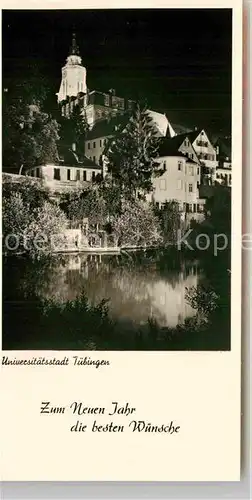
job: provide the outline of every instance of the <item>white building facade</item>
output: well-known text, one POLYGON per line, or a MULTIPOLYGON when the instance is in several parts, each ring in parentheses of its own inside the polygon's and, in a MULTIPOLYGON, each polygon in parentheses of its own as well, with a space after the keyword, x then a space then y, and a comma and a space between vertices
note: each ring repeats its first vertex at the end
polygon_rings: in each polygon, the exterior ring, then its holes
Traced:
POLYGON ((180 211, 184 213, 198 214, 202 214, 204 210, 204 200, 200 200, 198 188, 200 180, 200 167, 199 165, 182 154, 178 153, 173 155, 159 157, 160 166, 164 169, 164 173, 161 176, 153 178, 153 192, 148 195, 147 200, 154 202, 160 209, 166 202, 173 201, 178 202, 180 211))

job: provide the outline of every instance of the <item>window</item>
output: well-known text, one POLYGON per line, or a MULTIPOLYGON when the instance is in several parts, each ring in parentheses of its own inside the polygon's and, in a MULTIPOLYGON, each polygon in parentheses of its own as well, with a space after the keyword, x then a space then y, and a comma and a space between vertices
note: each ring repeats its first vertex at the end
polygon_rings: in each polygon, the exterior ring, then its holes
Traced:
POLYGON ((90 142, 88 142, 88 149, 90 149, 90 142))
POLYGON ((97 161, 96 160, 96 157, 94 155, 93 157, 93 162, 97 161))
POLYGON ((189 184, 189 192, 193 192, 193 184, 189 184))
POLYGON ((87 179, 86 171, 84 169, 83 174, 83 181, 86 181, 87 179))
POLYGON ((76 181, 80 181, 80 170, 76 170, 76 181))
POLYGON ((160 182, 160 189, 162 190, 166 190, 166 179, 161 179, 160 182))
POLYGON ((58 168, 54 168, 54 180, 60 180, 60 169, 58 168))
POLYGON ((200 169, 201 168, 197 167, 197 175, 200 175, 200 169))
POLYGON ((104 97, 104 102, 105 106, 109 106, 110 102, 109 104, 109 95, 105 94, 104 97))
POLYGON ((94 140, 93 144, 93 148, 96 148, 96 142, 94 140))
POLYGON ((163 165, 164 171, 167 171, 166 161, 164 161, 163 165))
POLYGON ((67 180, 71 180, 71 170, 69 169, 67 169, 67 180))
POLYGON ((40 177, 40 168, 38 168, 40 167, 36 168, 36 177, 40 177))
POLYGON ((178 179, 177 184, 177 189, 182 189, 183 183, 182 185, 182 180, 180 179, 178 179))
POLYGON ((122 98, 118 98, 117 103, 118 108, 120 109, 124 109, 124 99, 122 98))
POLYGON ((181 171, 182 171, 182 168, 183 164, 180 160, 178 163, 178 170, 181 171))
POLYGON ((96 175, 95 171, 92 171, 92 181, 94 181, 96 176, 96 175))
POLYGON ((193 167, 191 166, 189 166, 189 172, 188 172, 190 176, 192 176, 194 172, 193 171, 193 167))
POLYGON ((100 140, 100 147, 102 147, 102 140, 100 140))
POLYGON ((130 100, 128 100, 128 109, 131 110, 134 108, 134 101, 130 100))

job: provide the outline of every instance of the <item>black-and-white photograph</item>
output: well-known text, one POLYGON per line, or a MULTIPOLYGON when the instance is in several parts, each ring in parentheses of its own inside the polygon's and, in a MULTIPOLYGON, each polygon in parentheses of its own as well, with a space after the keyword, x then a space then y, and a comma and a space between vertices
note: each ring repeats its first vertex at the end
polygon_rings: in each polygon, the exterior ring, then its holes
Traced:
POLYGON ((227 351, 231 349, 231 236, 232 154, 231 149, 232 9, 168 9, 2 10, 2 154, 3 312, 2 349, 9 350, 227 351))

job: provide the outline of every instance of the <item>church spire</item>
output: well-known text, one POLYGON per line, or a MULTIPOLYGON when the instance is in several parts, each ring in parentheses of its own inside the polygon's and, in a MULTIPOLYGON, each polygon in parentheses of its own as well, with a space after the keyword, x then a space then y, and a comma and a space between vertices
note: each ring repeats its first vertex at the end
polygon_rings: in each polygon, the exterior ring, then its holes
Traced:
POLYGON ((68 55, 79 55, 79 48, 76 42, 76 36, 75 32, 73 32, 72 37, 72 42, 70 50, 70 54, 68 55))
POLYGON ((87 90, 86 81, 86 68, 82 64, 82 59, 79 54, 79 50, 78 46, 76 42, 76 36, 75 31, 73 31, 72 38, 72 43, 70 48, 70 52, 66 60, 66 63, 62 69, 62 78, 60 88, 58 95, 58 102, 64 101, 69 97, 77 97, 79 93, 86 94, 87 90))

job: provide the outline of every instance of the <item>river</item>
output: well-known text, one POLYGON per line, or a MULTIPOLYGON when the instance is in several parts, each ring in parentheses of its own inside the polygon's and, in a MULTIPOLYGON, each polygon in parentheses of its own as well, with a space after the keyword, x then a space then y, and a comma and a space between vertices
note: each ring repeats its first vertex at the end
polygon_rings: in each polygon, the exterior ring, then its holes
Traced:
POLYGON ((193 258, 185 258, 177 253, 159 253, 154 252, 126 252, 122 255, 80 254, 65 255, 40 261, 32 261, 23 257, 11 257, 4 259, 3 270, 4 349, 28 348, 26 336, 21 334, 22 328, 33 330, 35 339, 38 326, 33 311, 35 299, 48 300, 52 299, 59 304, 63 304, 67 301, 73 301, 83 291, 91 305, 97 305, 103 299, 108 299, 109 316, 120 324, 123 331, 126 332, 146 324, 149 318, 154 318, 160 327, 174 328, 196 314, 197 310, 190 305, 186 299, 186 291, 192 287, 209 283, 209 274, 200 260, 193 258))

